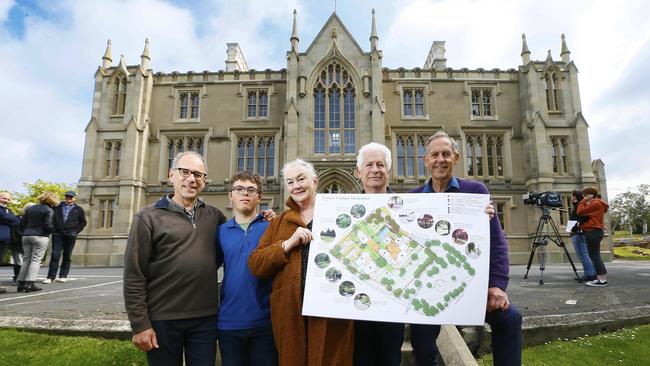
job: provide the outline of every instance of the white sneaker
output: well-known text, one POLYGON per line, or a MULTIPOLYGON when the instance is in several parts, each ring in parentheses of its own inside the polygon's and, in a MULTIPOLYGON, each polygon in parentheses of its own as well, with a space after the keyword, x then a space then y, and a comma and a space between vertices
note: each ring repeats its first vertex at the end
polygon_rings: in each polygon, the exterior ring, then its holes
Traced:
POLYGON ((54 281, 50 278, 46 278, 48 279, 43 280, 42 283, 45 284, 50 284, 54 281))
POLYGON ((55 282, 64 283, 67 281, 67 278, 57 278, 55 281, 55 282))

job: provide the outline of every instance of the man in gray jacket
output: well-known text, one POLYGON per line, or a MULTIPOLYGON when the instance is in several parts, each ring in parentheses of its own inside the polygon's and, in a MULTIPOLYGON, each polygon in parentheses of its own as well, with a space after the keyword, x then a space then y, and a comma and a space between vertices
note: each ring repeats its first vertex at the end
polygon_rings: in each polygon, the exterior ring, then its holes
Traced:
POLYGON ((133 333, 132 341, 141 351, 146 351, 149 365, 182 365, 184 356, 186 365, 214 365, 216 356, 216 316, 218 309, 215 233, 219 225, 225 222, 225 216, 217 209, 202 202, 197 196, 204 188, 207 176, 207 167, 202 156, 193 152, 183 152, 176 157, 169 172, 169 180, 174 188, 174 193, 164 197, 155 204, 145 207, 134 216, 125 254, 124 285, 124 296, 126 309, 133 333))

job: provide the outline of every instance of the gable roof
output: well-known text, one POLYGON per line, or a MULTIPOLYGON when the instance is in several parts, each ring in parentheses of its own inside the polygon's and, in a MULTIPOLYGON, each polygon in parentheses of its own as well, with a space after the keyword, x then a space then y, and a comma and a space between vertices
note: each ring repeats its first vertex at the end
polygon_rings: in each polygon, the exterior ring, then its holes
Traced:
POLYGON ((306 54, 310 52, 316 42, 321 38, 326 36, 325 33, 332 25, 332 23, 337 30, 337 34, 340 30, 341 33, 346 35, 352 42, 357 49, 359 53, 364 54, 369 54, 363 50, 345 26, 342 21, 334 11, 330 16, 314 39, 310 44, 306 51, 300 54, 306 54))

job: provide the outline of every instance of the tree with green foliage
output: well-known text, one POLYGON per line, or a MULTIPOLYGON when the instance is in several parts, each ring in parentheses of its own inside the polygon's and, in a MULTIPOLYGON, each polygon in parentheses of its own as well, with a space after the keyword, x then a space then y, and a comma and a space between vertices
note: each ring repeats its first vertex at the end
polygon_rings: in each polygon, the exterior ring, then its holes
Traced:
POLYGON ((630 231, 630 235, 634 232, 641 232, 644 223, 650 222, 650 184, 643 184, 637 187, 638 193, 629 191, 616 195, 614 199, 610 202, 609 212, 612 219, 612 225, 613 229, 626 229, 630 231))
MULTIPOLYGON (((12 201, 9 206, 15 214, 22 212, 24 205, 30 202, 38 203, 38 196, 47 191, 49 191, 53 193, 63 201, 65 191, 76 190, 76 186, 63 183, 58 183, 50 182, 39 179, 33 183, 23 183, 23 187, 27 190, 27 193, 11 192, 12 196, 12 201)), ((0 191, 4 191, 2 188, 0 191)))

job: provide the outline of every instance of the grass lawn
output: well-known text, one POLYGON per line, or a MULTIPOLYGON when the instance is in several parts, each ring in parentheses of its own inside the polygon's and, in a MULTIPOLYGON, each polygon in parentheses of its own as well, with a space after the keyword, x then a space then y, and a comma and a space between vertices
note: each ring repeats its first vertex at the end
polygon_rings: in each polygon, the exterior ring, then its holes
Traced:
POLYGON ((650 249, 638 247, 639 246, 629 246, 614 246, 613 251, 616 258, 634 260, 650 260, 650 249))
MULTIPOLYGON (((574 340, 558 339, 539 346, 524 348, 522 358, 523 365, 529 366, 580 365, 578 366, 605 365, 648 365, 649 356, 648 349, 650 342, 650 324, 623 329, 615 332, 588 337, 582 337, 574 340)), ((492 365, 492 355, 487 355, 478 360, 479 365, 492 365)))
POLYGON ((57 366, 96 365, 146 365, 146 358, 144 353, 137 350, 130 341, 87 337, 59 336, 28 332, 11 329, 0 329, 0 365, 38 365, 57 366))
POLYGON ((614 241, 624 239, 628 239, 639 240, 643 238, 643 234, 633 234, 631 238, 628 231, 614 231, 612 238, 614 241))

